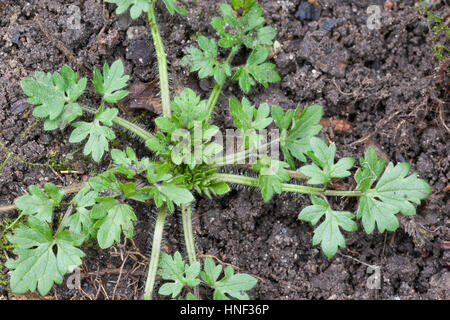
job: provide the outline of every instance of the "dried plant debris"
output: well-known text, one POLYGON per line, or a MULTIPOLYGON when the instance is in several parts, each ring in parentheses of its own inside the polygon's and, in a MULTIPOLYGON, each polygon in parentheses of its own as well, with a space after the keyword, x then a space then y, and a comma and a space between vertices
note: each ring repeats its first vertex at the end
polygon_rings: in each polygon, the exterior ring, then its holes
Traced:
POLYGON ((138 82, 133 83, 129 88, 129 94, 128 98, 127 103, 128 108, 135 109, 144 109, 159 115, 162 113, 162 109, 161 102, 159 97, 157 97, 159 91, 158 82, 156 79, 148 83, 138 82))

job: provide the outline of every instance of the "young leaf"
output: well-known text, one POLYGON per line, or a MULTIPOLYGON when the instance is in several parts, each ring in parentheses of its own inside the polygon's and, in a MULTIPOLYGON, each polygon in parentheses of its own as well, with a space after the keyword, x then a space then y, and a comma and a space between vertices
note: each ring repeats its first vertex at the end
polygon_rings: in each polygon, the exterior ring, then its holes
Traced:
POLYGON ((76 196, 72 199, 72 203, 76 206, 76 212, 70 215, 70 216, 67 220, 66 225, 69 229, 71 231, 78 234, 88 235, 92 233, 93 221, 90 216, 90 210, 86 207, 91 207, 95 205, 96 201, 95 199, 98 197, 98 192, 90 189, 92 188, 88 185, 78 192, 76 196))
POLYGON ((87 236, 92 234, 93 221, 90 216, 90 210, 83 207, 81 207, 67 219, 66 225, 70 231, 76 234, 81 234, 87 236))
POLYGON ((150 165, 150 160, 145 157, 140 160, 138 160, 136 155, 133 149, 129 147, 127 147, 125 152, 120 150, 116 149, 111 150, 111 157, 113 161, 115 166, 115 170, 125 175, 129 178, 133 178, 137 174, 139 174, 147 170, 150 165))
POLYGON ((319 133, 322 127, 319 123, 323 114, 323 107, 318 105, 314 105, 312 106, 306 106, 304 110, 300 113, 299 107, 294 113, 291 109, 285 112, 279 107, 272 108, 272 116, 281 130, 280 143, 280 147, 283 153, 285 162, 288 162, 291 168, 295 168, 294 158, 305 163, 307 160, 305 154, 311 150, 310 139, 314 136, 319 133))
MULTIPOLYGON (((262 10, 260 6, 256 2, 256 0, 247 0, 244 4, 244 15, 242 19, 242 23, 246 32, 249 32, 249 35, 251 35, 251 31, 256 30, 260 28, 265 24, 265 20, 262 16, 262 10)), ((252 48, 252 47, 248 45, 248 48, 252 48)), ((245 41, 243 42, 247 45, 245 41)))
POLYGON ((157 186, 157 187, 161 194, 165 195, 166 196, 168 200, 172 201, 176 204, 178 205, 187 204, 193 201, 194 201, 194 197, 188 189, 174 185, 170 184, 162 184, 164 185, 157 186))
POLYGON ((366 152, 364 158, 360 159, 361 168, 356 171, 355 175, 355 179, 358 185, 357 189, 363 192, 367 191, 372 185, 379 177, 383 171, 385 164, 385 159, 378 159, 377 153, 373 147, 369 147, 366 152))
POLYGON ((82 121, 74 123, 75 130, 71 134, 69 141, 71 143, 78 143, 84 140, 89 134, 89 138, 84 147, 83 154, 86 155, 92 154, 93 161, 99 162, 105 151, 109 151, 109 140, 113 140, 116 136, 112 130, 106 126, 112 126, 112 120, 117 116, 118 110, 115 108, 106 108, 102 105, 96 115, 96 119, 91 123, 82 121), (100 122, 107 125, 105 126, 100 125, 100 122))
POLYGON ((301 167, 298 172, 300 172, 309 178, 308 183, 311 184, 326 184, 333 178, 343 178, 351 175, 349 169, 353 168, 354 158, 343 158, 334 164, 334 160, 336 152, 336 148, 334 143, 329 146, 322 140, 312 136, 310 143, 312 151, 308 152, 308 156, 313 160, 312 164, 301 167))
POLYGON ((84 257, 84 253, 74 245, 78 240, 76 236, 65 231, 60 232, 55 236, 52 235, 52 231, 47 224, 33 217, 30 216, 26 224, 22 224, 15 230, 15 234, 7 236, 9 242, 17 247, 13 251, 19 257, 15 260, 9 259, 5 265, 12 270, 10 285, 12 291, 20 294, 29 291, 33 292, 37 289, 41 295, 46 295, 50 290, 54 283, 61 284, 65 274, 81 264, 81 258, 84 257), (56 244, 57 250, 55 256, 54 249, 56 244))
POLYGON ((63 129, 70 123, 83 114, 81 106, 77 103, 69 103, 65 104, 62 112, 57 118, 52 120, 48 118, 44 121, 44 130, 49 131, 57 129, 63 129))
POLYGON ((260 130, 264 129, 272 123, 272 119, 270 116, 270 106, 266 103, 261 104, 258 109, 251 105, 250 101, 244 97, 241 104, 236 98, 230 98, 229 103, 231 113, 234 119, 234 125, 242 131, 245 147, 247 149, 259 145, 260 135, 256 134, 255 130, 260 130))
POLYGON ((222 195, 227 193, 230 191, 230 187, 224 182, 220 182, 208 186, 209 190, 210 191, 215 195, 222 195))
POLYGON ((226 76, 231 76, 231 68, 228 62, 220 63, 217 58, 218 52, 216 41, 200 35, 197 40, 200 49, 194 48, 187 48, 188 55, 183 58, 181 62, 181 66, 190 66, 190 71, 194 72, 198 71, 199 78, 201 79, 213 76, 217 83, 222 84, 225 82, 226 76))
POLYGON ((266 26, 258 30, 257 35, 257 45, 263 45, 272 46, 272 45, 277 33, 276 29, 270 26, 266 26))
POLYGON ((208 115, 208 111, 206 108, 206 101, 201 99, 192 89, 185 88, 180 95, 175 97, 171 103, 171 107, 173 114, 170 124, 164 124, 161 122, 157 122, 158 126, 160 124, 164 126, 170 125, 170 129, 164 132, 169 132, 174 130, 174 128, 183 128, 189 130, 193 128, 196 121, 201 123, 206 119, 208 115))
MULTIPOLYGON (((390 162, 383 174, 376 184, 375 188, 366 190, 364 194, 360 199, 357 213, 357 217, 362 220, 363 227, 368 234, 372 233, 376 224, 380 233, 385 231, 383 230, 394 231, 398 228, 399 224, 396 214, 399 213, 410 216, 415 215, 416 211, 414 204, 418 205, 424 199, 430 194, 432 190, 429 184, 425 181, 417 177, 417 174, 408 175, 410 168, 408 163, 402 163, 394 165, 390 162)), ((380 164, 378 170, 382 166, 380 164)))
POLYGON ((149 1, 147 0, 106 0, 106 2, 113 3, 117 5, 116 12, 116 14, 120 15, 127 11, 130 6, 131 6, 130 13, 131 18, 134 20, 140 17, 142 13, 143 12, 147 12, 149 8, 149 1))
POLYGON ((236 28, 239 22, 238 21, 237 14, 230 5, 226 4, 227 3, 222 3, 219 8, 220 11, 227 25, 228 24, 230 27, 235 28, 236 28))
POLYGON ((53 214, 53 208, 58 205, 61 201, 64 195, 64 190, 58 189, 55 185, 51 183, 46 183, 43 191, 34 185, 28 187, 30 195, 25 195, 18 198, 14 202, 18 209, 25 215, 32 215, 39 220, 49 222, 52 220, 53 214))
POLYGON ((243 0, 231 0, 232 5, 235 10, 237 10, 241 8, 242 8, 243 5, 245 1, 243 0))
MULTIPOLYGON (((89 180, 89 185, 94 191, 99 192, 103 191, 110 190, 115 193, 120 193, 121 191, 116 177, 115 176, 113 171, 109 170, 108 170, 94 177, 89 180)), ((95 200, 98 202, 98 199, 95 200)))
POLYGON ((214 295, 214 300, 229 300, 228 296, 241 300, 249 300, 249 295, 244 292, 250 290, 257 284, 257 279, 247 274, 234 274, 234 268, 228 265, 225 269, 225 276, 220 281, 216 282, 215 286, 214 295))
POLYGON ((165 253, 162 253, 159 264, 160 271, 159 272, 161 276, 164 280, 172 280, 172 282, 168 282, 162 285, 159 290, 158 293, 162 295, 172 295, 172 298, 176 298, 180 293, 183 287, 187 286, 191 288, 196 286, 201 282, 198 278, 200 271, 200 263, 196 262, 191 265, 187 265, 182 258, 180 253, 176 251, 173 257, 165 253))
POLYGON ((214 300, 228 300, 232 297, 241 300, 248 300, 249 298, 245 291, 251 290, 257 283, 257 279, 247 274, 234 274, 234 267, 228 266, 225 270, 225 275, 220 281, 218 279, 222 271, 222 266, 217 264, 217 267, 211 257, 205 259, 204 271, 200 272, 200 278, 214 289, 214 300))
POLYGON ((128 91, 121 89, 127 86, 129 77, 128 75, 124 75, 124 68, 123 64, 121 60, 117 60, 109 67, 106 62, 103 67, 103 76, 97 68, 94 68, 94 76, 93 83, 96 90, 99 94, 103 95, 103 97, 106 102, 115 103, 122 99, 128 95, 128 91))
POLYGON ((276 160, 272 160, 267 156, 262 156, 260 161, 259 159, 253 166, 255 170, 260 172, 258 181, 264 201, 269 201, 272 197, 274 193, 280 194, 282 191, 282 183, 290 180, 290 176, 286 168, 290 167, 287 163, 280 161, 276 160))
POLYGON ((163 0, 164 3, 166 7, 172 16, 175 12, 176 12, 181 15, 186 15, 187 13, 186 9, 176 6, 176 0, 163 0))
POLYGON ((346 231, 351 232, 357 230, 357 224, 353 221, 354 217, 352 213, 345 211, 335 211, 331 209, 326 201, 313 195, 311 198, 312 205, 304 208, 300 213, 298 217, 299 220, 310 222, 314 226, 325 214, 325 220, 314 230, 313 245, 318 245, 320 242, 322 250, 327 257, 330 258, 336 254, 338 247, 345 248, 345 240, 340 230, 340 228, 346 231))
POLYGON ((268 88, 268 83, 272 83, 280 81, 281 79, 278 73, 274 70, 275 66, 274 64, 265 62, 268 57, 270 52, 269 48, 262 46, 257 46, 252 52, 249 57, 245 66, 240 68, 235 74, 232 79, 235 80, 239 80, 239 84, 244 93, 249 93, 251 87, 255 84, 254 80, 260 83, 265 87, 268 88))
POLYGON ((84 91, 86 87, 87 79, 83 77, 77 82, 77 74, 69 67, 66 65, 61 69, 61 73, 54 72, 53 74, 40 72, 35 72, 34 78, 28 78, 21 81, 21 86, 25 94, 29 97, 26 101, 36 106, 33 111, 33 115, 41 118, 45 118, 44 127, 45 130, 53 130, 59 128, 63 129, 68 124, 82 114, 82 110, 76 102, 79 97, 84 91))
POLYGON ((127 237, 131 238, 133 235, 133 226, 132 221, 138 221, 132 209, 129 205, 125 204, 117 204, 110 209, 109 209, 107 214, 108 215, 95 224, 99 227, 97 234, 97 239, 99 244, 102 249, 110 248, 115 242, 120 243, 120 236, 122 231, 127 237))

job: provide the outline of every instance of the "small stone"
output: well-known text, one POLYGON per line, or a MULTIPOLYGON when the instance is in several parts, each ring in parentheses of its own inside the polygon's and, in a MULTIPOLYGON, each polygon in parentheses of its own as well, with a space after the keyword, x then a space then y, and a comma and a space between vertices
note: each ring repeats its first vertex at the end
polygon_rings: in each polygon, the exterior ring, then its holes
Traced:
POLYGON ((312 21, 316 21, 319 20, 321 13, 321 6, 315 6, 307 2, 302 2, 298 8, 297 12, 294 15, 302 20, 312 21))
POLYGON ((152 44, 147 40, 133 40, 130 44, 126 49, 126 59, 131 60, 137 65, 145 65, 149 64, 152 60, 153 53, 154 49, 152 44))
POLYGON ((12 104, 11 107, 11 113, 15 115, 19 115, 23 113, 32 106, 28 103, 27 103, 26 99, 20 99, 12 104))
POLYGON ((309 62, 315 69, 339 78, 344 76, 346 68, 347 67, 350 54, 344 47, 335 41, 323 38, 319 42, 312 37, 313 33, 308 33, 301 43, 297 53, 299 57, 309 62))

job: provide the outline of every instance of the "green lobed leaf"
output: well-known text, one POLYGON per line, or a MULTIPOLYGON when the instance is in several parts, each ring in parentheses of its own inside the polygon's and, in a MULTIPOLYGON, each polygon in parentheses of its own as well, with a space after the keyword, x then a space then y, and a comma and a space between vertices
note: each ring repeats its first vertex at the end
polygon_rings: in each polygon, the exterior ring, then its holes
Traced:
POLYGON ((110 248, 115 242, 120 243, 120 236, 122 232, 128 237, 131 238, 133 235, 133 226, 132 222, 137 220, 132 208, 126 204, 117 204, 108 210, 108 211, 106 216, 98 222, 96 223, 99 228, 97 234, 97 239, 99 244, 102 249, 110 248))
MULTIPOLYGON (((185 88, 180 94, 179 96, 175 96, 173 101, 171 101, 171 108, 173 112, 170 127, 171 125, 170 132, 174 128, 182 128, 190 130, 194 127, 196 121, 200 123, 207 119, 208 115, 208 111, 206 107, 206 101, 201 99, 193 90, 189 88, 185 88)), ((165 131, 169 133, 169 130, 165 131)))
POLYGON ((238 80, 240 86, 244 93, 249 93, 251 87, 255 84, 254 80, 260 83, 265 87, 267 87, 269 83, 279 82, 281 79, 279 75, 275 70, 275 64, 265 62, 268 57, 270 52, 269 48, 265 46, 259 45, 252 52, 248 58, 245 66, 241 67, 235 74, 231 79, 235 81, 238 80))
POLYGON ((249 300, 248 294, 244 292, 250 290, 257 284, 257 279, 247 274, 234 274, 234 268, 228 265, 225 269, 225 274, 223 278, 219 280, 218 279, 222 271, 222 266, 218 265, 216 266, 212 258, 209 257, 205 259, 204 270, 200 272, 200 278, 214 289, 214 300, 228 300, 232 297, 241 300, 249 300))
POLYGON ((258 146, 260 141, 260 135, 256 134, 255 130, 262 130, 269 126, 272 122, 272 118, 270 116, 270 106, 266 103, 261 104, 257 110, 245 96, 240 103, 236 98, 230 98, 229 103, 230 111, 234 119, 234 125, 241 130, 241 133, 244 140, 245 148, 248 149, 255 146, 258 146))
POLYGON ((174 15, 175 12, 182 15, 186 15, 187 13, 186 9, 178 7, 176 4, 177 1, 175 0, 163 0, 164 3, 166 7, 171 15, 174 15))
MULTIPOLYGON (((371 233, 377 225, 379 232, 389 231, 393 231, 397 229, 399 225, 398 219, 395 215, 400 212, 405 215, 411 216, 416 214, 416 210, 415 205, 417 205, 430 194, 432 190, 429 184, 422 179, 419 179, 415 173, 408 176, 410 168, 409 163, 400 163, 396 165, 389 163, 384 172, 379 179, 375 188, 366 190, 360 199, 358 208, 357 217, 362 220, 363 227, 367 233, 371 233)), ((372 154, 372 169, 374 164, 378 163, 377 171, 375 175, 383 169, 380 160, 374 160, 376 156, 372 154)), ((360 185, 364 182, 359 181, 360 185)))
POLYGON ((296 111, 289 110, 285 112, 280 108, 272 109, 272 115, 281 130, 280 143, 280 147, 283 153, 285 161, 288 162, 291 168, 295 168, 295 163, 294 158, 302 162, 306 162, 306 153, 311 150, 310 139, 314 136, 319 133, 322 127, 319 123, 323 114, 323 107, 318 105, 314 105, 310 106, 306 106, 301 113, 299 107, 297 107, 296 111))
POLYGON ((157 187, 161 194, 165 195, 166 196, 168 200, 172 201, 176 204, 178 205, 187 204, 195 200, 191 192, 186 188, 170 184, 163 184, 159 186, 157 186, 157 187))
POLYGON ((64 189, 58 189, 55 185, 51 183, 47 183, 44 187, 44 191, 33 185, 28 188, 30 194, 19 197, 14 202, 18 209, 25 215, 32 215, 39 220, 49 222, 52 220, 53 214, 53 208, 58 205, 61 201, 64 195, 64 189))
POLYGON ((259 174, 258 182, 264 201, 269 201, 272 197, 274 193, 280 194, 282 191, 282 183, 290 180, 290 176, 288 171, 285 169, 289 167, 287 163, 280 161, 271 159, 267 156, 263 156, 252 167, 261 174, 259 174))
POLYGON ((172 295, 172 298, 176 298, 181 292, 184 286, 192 288, 196 286, 200 283, 198 276, 200 272, 200 262, 197 261, 190 265, 186 264, 182 258, 180 253, 178 251, 172 256, 162 252, 159 263, 159 273, 164 280, 172 280, 172 282, 164 283, 157 292, 162 295, 172 295))
POLYGON ((301 167, 298 171, 300 172, 309 178, 308 183, 311 184, 326 184, 333 178, 343 178, 351 175, 350 169, 353 167, 354 162, 354 158, 342 158, 336 163, 333 162, 336 154, 336 147, 334 143, 327 146, 323 140, 312 136, 310 140, 311 151, 308 152, 308 156, 313 160, 312 164, 301 167))
POLYGON ((29 217, 28 221, 15 229, 15 234, 7 236, 9 242, 17 247, 13 250, 18 257, 16 260, 10 259, 5 263, 6 267, 12 270, 10 281, 10 286, 12 291, 20 294, 29 291, 33 292, 37 289, 41 295, 46 295, 51 289, 54 283, 61 284, 65 274, 81 264, 81 259, 85 254, 74 245, 78 241, 78 237, 63 230, 53 237, 52 231, 47 224, 34 217, 29 217), (54 252, 55 244, 57 247, 56 256, 54 252))
POLYGON ((358 184, 357 189, 363 192, 367 191, 372 185, 379 177, 383 171, 385 164, 385 159, 378 159, 378 155, 373 147, 369 147, 366 152, 364 158, 360 159, 361 168, 356 171, 355 176, 355 180, 358 184))
POLYGON ((216 41, 200 35, 197 40, 200 49, 194 48, 188 48, 187 50, 188 54, 182 59, 181 64, 183 66, 190 66, 190 72, 197 72, 200 79, 206 78, 212 76, 218 84, 224 84, 227 76, 231 76, 231 65, 226 61, 222 63, 218 61, 218 49, 216 41))
POLYGON ((122 89, 128 85, 129 76, 124 74, 124 68, 123 64, 121 60, 117 60, 110 66, 106 63, 104 64, 103 69, 103 74, 96 68, 94 68, 94 76, 93 83, 96 90, 99 94, 103 95, 103 97, 106 102, 115 103, 122 99, 128 95, 128 91, 122 89))
POLYGON ((69 143, 78 143, 84 140, 89 134, 89 138, 84 147, 83 154, 87 155, 91 154, 94 161, 99 162, 105 151, 109 151, 109 141, 115 139, 115 134, 108 126, 112 126, 112 120, 117 116, 118 110, 115 108, 106 108, 102 105, 96 115, 96 119, 90 123, 82 121, 72 124, 75 128, 69 138, 69 143), (99 124, 101 122, 107 125, 106 127, 99 124))
POLYGON ((77 74, 68 66, 64 64, 60 73, 54 72, 53 74, 40 72, 35 72, 34 78, 28 78, 21 81, 21 86, 24 92, 28 97, 27 101, 36 106, 33 111, 33 115, 41 118, 45 118, 44 130, 53 130, 59 128, 63 129, 68 124, 82 114, 82 110, 76 102, 80 95, 85 91, 87 79, 83 77, 77 82, 77 74))
POLYGON ((333 257, 336 254, 338 247, 345 248, 346 245, 345 240, 340 230, 340 228, 351 233, 357 229, 357 224, 353 221, 354 217, 352 213, 345 211, 335 211, 331 209, 326 201, 313 195, 311 197, 312 205, 304 208, 298 216, 299 220, 310 222, 314 226, 325 215, 325 220, 314 230, 313 245, 321 244, 322 252, 329 258, 333 257))
MULTIPOLYGON (((140 17, 142 13, 143 12, 147 12, 149 8, 149 1, 147 0, 106 0, 106 2, 113 3, 117 5, 116 11, 115 11, 118 15, 122 14, 127 11, 130 7, 131 5, 130 14, 131 18, 134 20, 140 17)), ((165 2, 168 0, 162 0, 165 2)))

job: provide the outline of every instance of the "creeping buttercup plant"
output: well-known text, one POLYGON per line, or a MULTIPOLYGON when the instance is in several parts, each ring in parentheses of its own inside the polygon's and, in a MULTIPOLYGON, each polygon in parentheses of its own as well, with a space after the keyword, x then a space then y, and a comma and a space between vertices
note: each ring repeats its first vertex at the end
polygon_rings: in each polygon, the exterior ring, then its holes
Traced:
MULTIPOLYGON (((153 204, 158 208, 144 298, 152 299, 156 275, 160 275, 165 282, 158 290, 158 294, 180 299, 198 299, 198 285, 210 286, 214 299, 248 299, 247 291, 256 285, 256 277, 236 273, 230 265, 224 269, 209 257, 202 264, 197 257, 192 226, 192 205, 196 194, 211 197, 225 194, 236 184, 258 188, 264 201, 270 201, 275 194, 286 192, 310 195, 311 204, 300 211, 298 219, 318 226, 314 230, 313 245, 320 245, 323 252, 329 258, 346 245, 344 233, 356 231, 359 219, 366 233, 392 231, 400 227, 396 214, 414 215, 418 204, 431 193, 431 187, 415 174, 409 175, 409 164, 386 164, 372 148, 368 148, 354 175, 356 190, 331 190, 332 180, 350 177, 354 171, 355 160, 351 158, 336 159, 336 146, 318 138, 323 107, 315 105, 289 110, 265 103, 256 108, 248 98, 230 98, 229 107, 242 141, 242 149, 224 157, 218 157, 223 151, 223 146, 212 139, 220 129, 209 121, 227 80, 237 81, 244 94, 257 84, 265 85, 281 80, 273 64, 268 61, 277 30, 265 24, 260 6, 253 0, 232 0, 230 4, 221 4, 219 8, 221 16, 213 19, 212 24, 219 36, 219 41, 201 35, 197 37, 198 48, 189 48, 182 62, 201 78, 212 77, 216 83, 208 100, 202 100, 193 90, 186 88, 170 101, 166 56, 154 14, 155 0, 108 0, 117 5, 116 14, 128 11, 134 20, 146 12, 157 55, 163 115, 155 120, 159 131, 153 134, 119 116, 117 109, 111 106, 127 95, 127 79, 121 60, 94 70, 93 85, 102 98, 102 103, 97 109, 78 102, 87 85, 87 78, 80 78, 68 65, 53 74, 37 72, 33 78, 23 80, 21 84, 29 102, 35 106, 33 115, 44 119, 44 130, 64 129, 70 125, 75 127, 68 140, 72 143, 84 143, 83 153, 98 163, 109 150, 112 163, 108 170, 90 178, 86 184, 76 190, 75 196, 63 204, 62 200, 73 192, 48 183, 43 187, 29 186, 29 194, 17 198, 15 203, 24 220, 8 238, 17 257, 6 262, 11 271, 10 290, 19 293, 38 290, 41 295, 47 294, 54 283, 61 284, 64 275, 80 265, 84 254, 81 248, 95 240, 103 250, 121 241, 121 236, 133 237, 133 224, 137 219, 129 200, 153 204), (160 251, 164 223, 168 212, 175 214, 180 206, 187 257, 187 263, 179 252, 171 256, 160 251), (139 159, 132 148, 110 150, 110 141, 115 139, 114 126, 122 127, 144 140, 150 156, 139 159), (356 197, 360 199, 356 213, 333 209, 329 197, 356 197), (227 168, 255 156, 257 161, 247 162, 247 169, 258 173, 258 177, 226 173, 227 168), (253 151, 274 146, 281 149, 282 161, 253 151), (267 142, 257 130, 265 130, 274 125, 280 133, 267 142), (242 65, 233 65, 234 59, 245 46, 250 54, 242 65), (76 121, 84 112, 93 115, 92 122, 76 121), (288 182, 295 180, 305 180, 306 185, 288 182)), ((162 0, 171 14, 187 12, 173 0, 162 0)))

